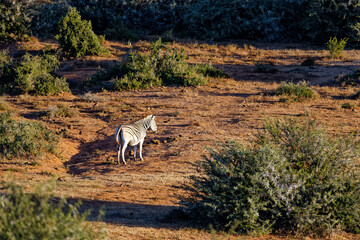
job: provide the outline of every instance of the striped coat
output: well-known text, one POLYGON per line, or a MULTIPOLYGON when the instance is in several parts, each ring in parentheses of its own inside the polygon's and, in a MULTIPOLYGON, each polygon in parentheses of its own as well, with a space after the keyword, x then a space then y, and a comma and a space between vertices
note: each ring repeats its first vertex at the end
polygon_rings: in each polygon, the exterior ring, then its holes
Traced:
POLYGON ((155 120, 155 115, 150 115, 145 118, 131 124, 125 124, 121 125, 116 129, 115 134, 115 139, 118 146, 118 162, 120 165, 120 153, 121 151, 122 161, 125 165, 126 163, 124 155, 126 149, 128 145, 134 146, 134 158, 136 161, 136 155, 137 145, 139 144, 140 148, 139 149, 139 153, 141 161, 143 161, 142 152, 142 147, 146 133, 146 132, 150 127, 152 131, 156 132, 157 128, 155 120))

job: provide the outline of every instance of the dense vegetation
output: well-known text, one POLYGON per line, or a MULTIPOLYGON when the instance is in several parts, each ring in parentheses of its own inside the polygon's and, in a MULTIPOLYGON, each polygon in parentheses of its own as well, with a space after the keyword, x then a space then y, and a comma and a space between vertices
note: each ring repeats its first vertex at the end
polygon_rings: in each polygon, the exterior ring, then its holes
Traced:
POLYGON ((261 234, 277 231, 297 232, 302 234, 321 235, 329 234, 334 230, 339 228, 347 231, 360 233, 360 194, 359 167, 356 162, 360 156, 360 142, 355 135, 330 137, 314 120, 305 119, 301 122, 293 119, 281 120, 269 120, 265 122, 265 131, 258 134, 255 145, 247 147, 235 142, 224 142, 218 150, 210 150, 210 154, 199 163, 199 168, 204 175, 192 177, 192 197, 183 203, 188 207, 189 213, 215 225, 219 228, 235 228, 238 233, 261 234))
POLYGON ((226 74, 210 65, 190 65, 184 61, 187 57, 183 50, 175 49, 171 49, 163 43, 161 39, 151 44, 151 49, 150 54, 130 53, 128 58, 106 71, 100 71, 85 81, 85 87, 94 89, 99 88, 104 88, 118 90, 128 90, 145 89, 151 87, 167 85, 196 86, 205 84, 205 76, 218 77, 227 77, 226 74))
POLYGON ((46 152, 56 153, 57 149, 57 145, 59 141, 59 137, 52 131, 46 128, 42 123, 34 121, 24 120, 16 120, 9 112, 0 113, 0 159, 8 159, 19 158, 23 157, 27 160, 45 153, 46 152))
POLYGON ((21 60, 15 60, 11 57, 9 55, 7 51, 0 51, 0 93, 34 93, 40 95, 55 95, 60 93, 69 91, 68 83, 66 82, 65 78, 59 77, 55 72, 60 64, 56 55, 45 54, 41 56, 33 56, 27 53, 23 56, 21 60))
POLYGON ((57 24, 63 16, 69 6, 76 7, 84 19, 90 20, 95 31, 99 34, 105 34, 110 37, 121 38, 127 40, 150 34, 160 34, 170 31, 177 35, 209 39, 240 38, 257 39, 270 41, 289 40, 308 40, 318 43, 325 43, 330 37, 347 38, 353 43, 358 43, 360 39, 359 32, 360 1, 332 0, 241 0, 228 1, 216 0, 202 0, 198 1, 188 0, 158 0, 154 1, 146 0, 127 1, 123 0, 105 0, 83 1, 69 0, 38 4, 37 1, 21 0, 17 1, 5 0, 0 6, 0 42, 19 38, 24 34, 33 34, 39 37, 48 37, 56 33, 55 29, 57 24))
POLYGON ((89 213, 80 214, 78 210, 79 204, 69 204, 65 199, 60 199, 54 202, 54 197, 52 187, 46 184, 40 187, 33 193, 26 193, 23 187, 16 184, 13 181, 1 186, 7 193, 0 198, 0 239, 6 240, 23 239, 50 239, 54 240, 73 239, 81 239, 85 240, 96 239, 106 239, 106 233, 103 228, 99 231, 94 231, 90 225, 84 221, 89 213))

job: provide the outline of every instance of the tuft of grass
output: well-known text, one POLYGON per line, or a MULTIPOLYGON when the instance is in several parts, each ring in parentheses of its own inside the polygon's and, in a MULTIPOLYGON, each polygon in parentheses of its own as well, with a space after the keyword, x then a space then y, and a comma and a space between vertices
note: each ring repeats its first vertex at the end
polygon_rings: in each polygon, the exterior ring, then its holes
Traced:
POLYGON ((300 101, 304 99, 310 98, 314 98, 315 94, 312 89, 308 87, 306 82, 305 81, 295 84, 292 82, 282 82, 280 86, 276 89, 275 94, 278 95, 285 95, 290 97, 295 101, 300 101))
POLYGON ((343 103, 341 106, 341 108, 346 109, 354 110, 355 109, 355 105, 351 103, 347 102, 343 103))
POLYGON ((329 39, 329 41, 325 44, 329 51, 329 55, 331 59, 338 59, 342 57, 343 57, 343 51, 347 43, 348 39, 349 38, 343 38, 339 40, 335 37, 329 39))
POLYGON ((0 99, 0 111, 7 111, 11 109, 10 105, 5 101, 4 101, 0 99))
POLYGON ((75 117, 79 115, 78 109, 76 108, 72 108, 64 104, 58 104, 55 106, 50 106, 49 109, 41 113, 42 116, 46 118, 62 117, 69 118, 75 117))
POLYGON ((10 159, 22 157, 35 157, 40 155, 47 151, 47 152, 56 153, 57 145, 59 141, 59 137, 52 131, 47 129, 43 124, 35 121, 23 120, 16 120, 12 117, 10 113, 6 112, 0 114, 0 158, 10 159))
MULTIPOLYGON (((61 197, 56 199, 53 193, 53 186, 49 184, 44 184, 40 185, 31 193, 26 193, 23 186, 15 184, 14 179, 10 182, 6 183, 1 188, 5 190, 5 194, 0 199, 0 239, 51 239, 55 240, 72 239, 107 239, 107 234, 106 229, 102 228, 98 231, 94 230, 90 224, 85 221, 90 214, 89 210, 83 213, 79 212, 80 203, 71 204, 61 197)), ((46 171, 41 174, 48 174, 46 171)))

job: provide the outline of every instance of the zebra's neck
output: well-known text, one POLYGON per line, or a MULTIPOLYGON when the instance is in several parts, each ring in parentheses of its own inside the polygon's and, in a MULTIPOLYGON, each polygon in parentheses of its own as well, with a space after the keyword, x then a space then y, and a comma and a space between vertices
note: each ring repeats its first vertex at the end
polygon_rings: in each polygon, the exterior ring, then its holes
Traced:
POLYGON ((137 124, 138 124, 144 128, 146 130, 148 130, 150 126, 150 124, 151 118, 148 119, 144 118, 146 119, 142 119, 137 122, 137 124))

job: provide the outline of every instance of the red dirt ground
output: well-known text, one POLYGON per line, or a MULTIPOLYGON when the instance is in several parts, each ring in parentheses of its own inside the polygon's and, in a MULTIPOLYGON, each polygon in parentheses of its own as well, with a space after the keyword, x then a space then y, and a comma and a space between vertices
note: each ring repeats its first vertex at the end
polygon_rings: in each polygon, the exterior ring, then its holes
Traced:
MULTIPOLYGON (((231 79, 208 79, 208 85, 200 87, 163 87, 140 91, 91 93, 88 99, 76 93, 50 97, 32 96, 26 95, 1 97, 18 116, 42 121, 51 129, 67 132, 68 138, 63 138, 59 146, 61 157, 45 156, 37 161, 37 165, 26 165, 26 160, 22 159, 14 164, 8 161, 0 164, 0 179, 4 181, 10 173, 19 177, 29 186, 53 178, 57 179, 56 195, 83 200, 85 207, 97 209, 101 206, 105 207, 105 222, 110 234, 110 239, 213 239, 209 231, 193 229, 184 222, 167 223, 161 220, 167 213, 179 205, 179 197, 188 194, 179 187, 187 181, 190 175, 198 174, 192 163, 201 159, 201 155, 208 153, 205 147, 215 147, 217 141, 236 140, 249 145, 258 131, 262 129, 263 119, 267 117, 274 118, 310 116, 322 123, 329 129, 329 133, 339 132, 344 133, 358 131, 360 124, 360 100, 349 99, 359 88, 334 84, 337 78, 353 72, 360 66, 360 50, 346 50, 343 60, 332 60, 327 57, 327 52, 321 48, 302 44, 272 44, 235 42, 212 45, 191 42, 173 43, 173 47, 183 47, 188 55, 190 63, 210 63, 220 68, 230 75, 231 79), (134 161, 127 155, 128 165, 116 165, 116 146, 113 134, 119 124, 131 122, 144 117, 149 114, 155 114, 158 127, 158 133, 148 132, 143 149, 144 161, 134 161), (282 97, 271 94, 279 86, 280 82, 288 80, 306 80, 317 93, 316 99, 299 102, 284 102, 282 97), (78 116, 71 118, 41 118, 39 112, 59 103, 63 103, 78 111, 78 116), (258 64, 270 64, 276 69, 276 73, 261 73, 257 71, 258 64), (300 64, 308 58, 315 59, 315 65, 308 67, 300 64), (345 101, 354 105, 354 110, 340 108, 345 101)), ((131 49, 148 49, 149 43, 141 42, 130 45, 119 42, 107 42, 107 47, 113 55, 106 57, 86 57, 82 59, 63 61, 59 73, 76 83, 80 82, 102 68, 110 67, 114 60, 118 60, 131 49)), ((48 45, 57 48, 57 44, 53 42, 37 42, 35 43, 19 43, 12 47, 12 51, 38 51, 48 45)), ((231 236, 230 239, 311 239, 306 237, 271 235, 258 238, 243 236, 231 236)), ((334 239, 359 239, 358 235, 339 233, 331 237, 334 239)), ((101 222, 93 222, 96 227, 100 226, 101 222)))

